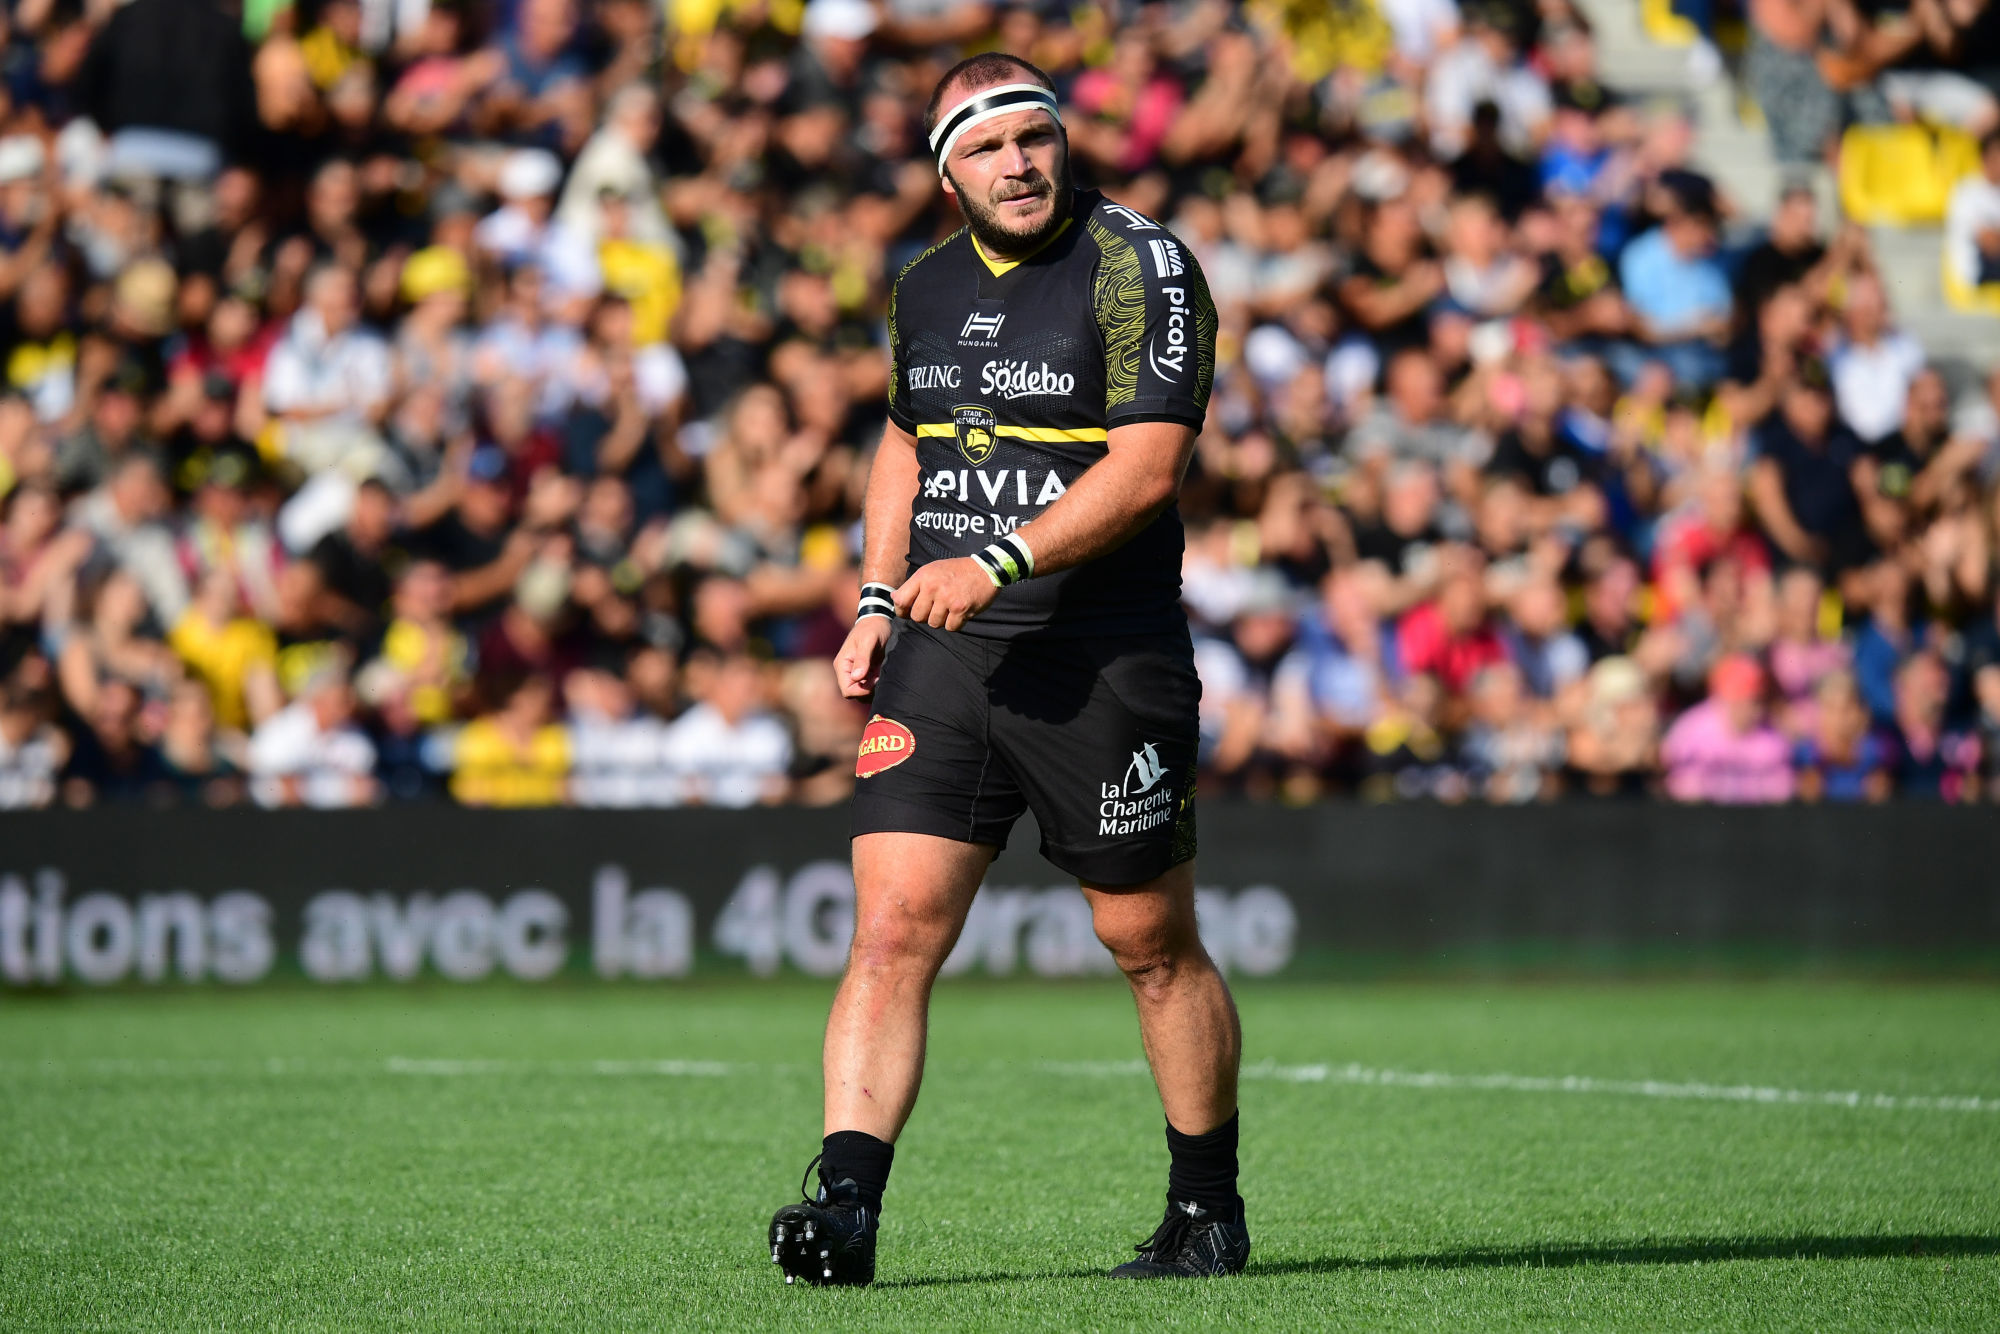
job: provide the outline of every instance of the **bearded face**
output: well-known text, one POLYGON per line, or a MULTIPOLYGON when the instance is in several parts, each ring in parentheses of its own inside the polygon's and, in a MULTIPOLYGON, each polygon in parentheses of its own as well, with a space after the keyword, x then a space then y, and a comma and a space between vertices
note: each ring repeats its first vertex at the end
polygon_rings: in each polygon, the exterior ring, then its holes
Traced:
POLYGON ((965 136, 945 168, 945 175, 976 240, 990 255, 1024 255, 1051 238, 1067 219, 1073 186, 1066 142, 1059 128, 1038 112, 1024 112, 1018 125, 996 120, 988 133, 965 136))

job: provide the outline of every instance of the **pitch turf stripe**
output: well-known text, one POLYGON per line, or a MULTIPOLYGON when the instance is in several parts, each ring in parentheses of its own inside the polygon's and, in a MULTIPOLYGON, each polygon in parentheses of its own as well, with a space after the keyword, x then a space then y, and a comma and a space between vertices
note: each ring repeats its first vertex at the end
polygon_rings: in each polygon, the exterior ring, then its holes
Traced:
POLYGON ((383 1068, 390 1074, 447 1077, 526 1073, 577 1073, 611 1076, 723 1077, 755 1069, 750 1064, 691 1060, 605 1060, 583 1061, 467 1060, 390 1057, 383 1068))
MULTIPOLYGON (((1297 1083, 1324 1083, 1426 1089, 1590 1094, 1684 1100, 1898 1110, 2000 1112, 2000 1097, 1937 1095, 1897 1095, 1851 1091, 1814 1091, 1747 1085, 1604 1079, 1586 1076, 1524 1076, 1501 1073, 1476 1075, 1374 1069, 1356 1064, 1283 1066, 1268 1062, 1244 1067, 1240 1076, 1245 1079, 1297 1083)), ((1146 1074, 1147 1067, 1143 1061, 1049 1063, 1041 1067, 1045 1072, 1069 1075, 1108 1076, 1146 1074)))
MULTIPOLYGON (((1467 1074, 1370 1068, 1357 1063, 1288 1065, 1265 1062, 1244 1067, 1241 1078, 1299 1084, 1335 1084, 1414 1089, 1579 1094, 1682 1100, 1882 1110, 2000 1112, 2000 1096, 1958 1095, 1900 1095, 1835 1090, 1823 1091, 1694 1082, 1605 1079, 1587 1076, 1526 1076, 1503 1073, 1467 1074)), ((163 1076, 380 1074, 442 1078, 530 1074, 619 1077, 720 1078, 753 1074, 804 1073, 806 1065, 673 1059, 532 1060, 391 1057, 384 1062, 278 1057, 270 1058, 0 1058, 0 1074, 163 1076)), ((1050 1062, 1033 1067, 1043 1073, 1069 1077, 1147 1076, 1148 1068, 1143 1060, 1050 1062)), ((932 1063, 939 1074, 953 1070, 951 1063, 932 1063)), ((1002 1071, 1022 1068, 1005 1062, 1002 1071)))

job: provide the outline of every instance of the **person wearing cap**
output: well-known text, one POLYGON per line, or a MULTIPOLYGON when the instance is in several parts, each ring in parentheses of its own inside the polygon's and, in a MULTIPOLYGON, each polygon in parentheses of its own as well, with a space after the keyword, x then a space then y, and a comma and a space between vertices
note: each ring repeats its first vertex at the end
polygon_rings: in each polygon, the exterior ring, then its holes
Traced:
POLYGON ((1668 795, 1680 802, 1720 804, 1774 804, 1790 800, 1795 790, 1790 745, 1765 719, 1763 668, 1748 654, 1731 654, 1718 661, 1709 676, 1709 698, 1682 715, 1668 731, 1662 745, 1668 795))
POLYGON ((540 268, 549 282, 550 299, 593 297, 602 286, 592 242, 553 214, 555 198, 564 176, 561 161, 545 149, 528 148, 511 151, 502 159, 496 184, 502 205, 479 222, 473 232, 474 244, 480 254, 508 268, 531 264, 540 268))
POLYGON ((157 445, 144 433, 143 407, 146 378, 143 368, 130 358, 120 358, 91 398, 87 417, 78 428, 62 437, 57 444, 55 467, 57 486, 63 490, 91 489, 108 479, 124 459, 140 454, 158 460, 157 445))
POLYGON ((267 619, 277 607, 276 581, 285 557, 271 530, 251 505, 251 491, 260 478, 259 459, 254 452, 239 445, 225 444, 210 451, 195 488, 191 516, 178 537, 179 563, 196 583, 218 570, 230 577, 254 613, 267 619))
POLYGON ((442 391, 453 406, 462 409, 471 391, 473 379, 473 339, 464 322, 473 287, 472 269, 461 251, 446 245, 432 245, 414 252, 405 260, 399 279, 399 295, 411 308, 396 329, 394 348, 400 383, 431 386, 442 391))
POLYGON ((1159 222, 1074 184, 1058 98, 1048 75, 1017 57, 992 53, 957 64, 936 86, 924 123, 942 185, 968 224, 905 267, 889 298, 889 417, 867 487, 861 606, 834 668, 843 694, 873 700, 857 759, 853 830, 856 935, 825 1041, 825 1113, 818 1196, 777 1211, 766 1237, 786 1280, 851 1286, 872 1282, 882 1190, 921 1079, 928 994, 989 864, 1021 814, 1034 810, 1045 856, 1083 887, 1098 934, 1130 981, 1164 1111, 1170 1158, 1167 1216, 1118 1277, 1187 1277, 1241 1272, 1250 1242, 1236 1185, 1238 1026, 1228 988, 1198 939, 1193 912, 1194 790, 1200 687, 1179 590, 1184 544, 1176 497, 1209 403, 1218 318, 1195 256, 1159 222))
POLYGON ((833 105, 848 113, 850 122, 858 112, 868 43, 879 22, 877 8, 866 0, 809 0, 801 19, 802 42, 793 55, 783 108, 792 115, 833 105))

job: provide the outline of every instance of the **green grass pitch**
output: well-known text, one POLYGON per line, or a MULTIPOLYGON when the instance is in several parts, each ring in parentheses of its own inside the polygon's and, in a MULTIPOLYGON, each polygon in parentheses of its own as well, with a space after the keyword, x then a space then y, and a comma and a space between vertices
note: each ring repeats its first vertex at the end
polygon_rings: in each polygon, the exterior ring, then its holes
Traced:
POLYGON ((646 988, 589 985, 223 990, 0 999, 0 1329, 948 1328, 1773 1329, 2000 1329, 2000 991, 1983 986, 1811 983, 1243 985, 1247 1050, 1242 1159, 1255 1251, 1241 1280, 1119 1285, 1097 1277, 1158 1221, 1165 1151, 1151 1085, 1123 1064, 1138 1055, 1129 1002, 1118 983, 956 983, 939 988, 925 1095, 898 1150, 877 1287, 863 1292, 785 1288, 761 1245, 767 1216, 790 1196, 819 1136, 817 1042, 828 986, 795 981, 646 988), (1730 1091, 1736 1087, 1863 1094, 1858 1105, 1730 1091), (1350 1062, 1401 1082, 1354 1082, 1350 1062))

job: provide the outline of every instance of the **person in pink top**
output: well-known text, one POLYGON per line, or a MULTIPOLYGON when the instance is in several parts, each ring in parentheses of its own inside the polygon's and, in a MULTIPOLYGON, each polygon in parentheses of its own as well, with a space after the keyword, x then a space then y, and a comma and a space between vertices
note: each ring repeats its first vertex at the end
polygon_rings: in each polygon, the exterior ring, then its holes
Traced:
POLYGON ((1074 84, 1074 104, 1089 117, 1068 128, 1072 147, 1099 165, 1125 175, 1135 175, 1156 165, 1157 155, 1183 105, 1184 95, 1178 83, 1159 71, 1151 42, 1142 34, 1133 31, 1117 40, 1109 66, 1084 72, 1074 84))
POLYGON ((1786 802, 1793 797, 1794 781, 1787 741, 1764 719, 1764 673, 1756 661, 1745 654, 1723 657, 1710 674, 1710 697, 1681 716, 1667 734, 1661 754, 1667 770, 1667 791, 1674 799, 1685 802, 1725 804, 1761 804, 1786 802))

